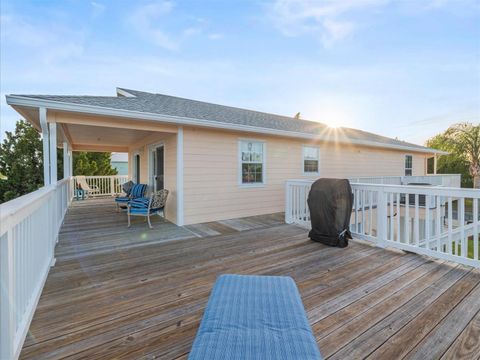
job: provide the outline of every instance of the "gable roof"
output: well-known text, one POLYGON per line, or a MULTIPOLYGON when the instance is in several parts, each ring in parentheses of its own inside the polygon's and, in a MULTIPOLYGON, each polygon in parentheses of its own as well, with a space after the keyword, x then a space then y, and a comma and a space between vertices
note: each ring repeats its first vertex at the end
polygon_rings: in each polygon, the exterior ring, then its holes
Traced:
POLYGON ((445 153, 441 151, 360 130, 345 127, 333 129, 324 124, 318 122, 262 112, 210 103, 166 95, 121 88, 117 88, 117 96, 76 96, 54 95, 7 95, 7 103, 11 105, 28 104, 61 110, 68 110, 81 112, 89 108, 89 112, 103 114, 102 110, 110 110, 121 116, 140 118, 149 115, 148 119, 153 119, 182 124, 223 128, 281 135, 341 142, 430 153, 445 153))

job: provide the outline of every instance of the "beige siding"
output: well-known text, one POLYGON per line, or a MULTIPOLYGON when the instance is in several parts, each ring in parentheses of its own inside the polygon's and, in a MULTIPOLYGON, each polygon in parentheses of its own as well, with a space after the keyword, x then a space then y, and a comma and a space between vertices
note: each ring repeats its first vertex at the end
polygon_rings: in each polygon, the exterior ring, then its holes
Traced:
MULTIPOLYGON (((140 181, 143 183, 149 184, 149 191, 151 191, 149 173, 149 161, 151 161, 149 154, 151 145, 163 143, 164 144, 165 168, 165 175, 164 184, 165 188, 169 190, 169 194, 166 207, 166 217, 169 221, 176 222, 176 199, 177 195, 176 190, 176 134, 156 134, 154 133, 143 140, 131 148, 129 154, 129 160, 131 160, 131 154, 140 153, 140 181)), ((132 176, 132 165, 129 163, 129 175, 132 176)))
MULTIPOLYGON (((316 178, 302 175, 302 147, 306 142, 293 139, 201 129, 187 128, 184 133, 184 159, 185 223, 188 224, 276 212, 284 210, 284 187, 286 179, 316 178), (266 144, 266 186, 252 188, 239 186, 238 141, 242 138, 264 140, 266 144)), ((406 152, 364 147, 316 143, 320 150, 320 177, 342 177, 404 175, 404 159, 406 152)), ((423 154, 413 154, 413 175, 423 175, 425 162, 423 154)))

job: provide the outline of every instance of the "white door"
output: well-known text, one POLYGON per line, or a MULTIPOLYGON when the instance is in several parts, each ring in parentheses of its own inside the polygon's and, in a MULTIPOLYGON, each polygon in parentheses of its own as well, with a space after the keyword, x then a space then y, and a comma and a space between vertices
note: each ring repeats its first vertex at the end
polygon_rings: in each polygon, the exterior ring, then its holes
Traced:
POLYGON ((160 145, 152 148, 151 153, 150 160, 151 158, 150 166, 151 170, 150 175, 150 185, 155 192, 164 188, 164 145, 160 145))

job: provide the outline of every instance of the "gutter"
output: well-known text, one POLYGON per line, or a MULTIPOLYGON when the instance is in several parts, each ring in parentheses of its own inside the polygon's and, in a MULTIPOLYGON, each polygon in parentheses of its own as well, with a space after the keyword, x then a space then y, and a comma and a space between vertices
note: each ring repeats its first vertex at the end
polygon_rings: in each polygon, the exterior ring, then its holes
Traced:
MULTIPOLYGON (((153 113, 130 110, 117 109, 99 106, 80 104, 67 103, 59 101, 31 98, 26 96, 14 95, 6 95, 6 100, 7 104, 12 105, 32 107, 44 107, 55 110, 75 112, 109 116, 139 119, 152 121, 172 123, 178 125, 186 125, 202 127, 232 130, 273 135, 314 140, 320 140, 328 142, 332 142, 332 140, 321 135, 317 135, 298 132, 274 129, 245 125, 227 123, 223 123, 216 121, 157 114, 153 113)), ((401 145, 387 144, 371 141, 345 138, 335 140, 342 143, 382 148, 386 148, 432 154, 444 155, 449 153, 440 150, 424 148, 419 148, 401 145)))

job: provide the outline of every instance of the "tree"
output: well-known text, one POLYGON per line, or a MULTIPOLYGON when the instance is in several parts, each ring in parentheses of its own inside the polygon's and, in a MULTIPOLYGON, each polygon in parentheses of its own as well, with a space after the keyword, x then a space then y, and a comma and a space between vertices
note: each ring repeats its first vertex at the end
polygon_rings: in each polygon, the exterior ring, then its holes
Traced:
MULTIPOLYGON (((44 184, 43 177, 43 147, 40 135, 34 127, 23 119, 17 122, 14 133, 10 132, 6 132, 6 137, 0 147, 0 172, 6 179, 0 179, 0 203, 5 202, 38 189, 44 184)), ((117 174, 117 170, 110 165, 111 154, 99 152, 92 153, 80 152, 73 152, 73 174, 90 176, 113 175, 117 174)), ((57 175, 58 179, 63 179, 63 149, 57 149, 57 175)))
POLYGON ((74 152, 73 161, 73 175, 100 176, 113 175, 117 175, 117 170, 111 166, 111 153, 99 152, 88 153, 86 152, 74 152))
POLYGON ((473 182, 473 188, 480 188, 480 124, 476 125, 469 123, 459 123, 451 126, 444 132, 435 136, 427 141, 427 146, 449 152, 449 155, 441 156, 438 162, 438 173, 462 173, 462 186, 471 187, 473 182))
POLYGON ((14 132, 6 132, 6 137, 0 147, 0 173, 7 177, 0 181, 0 202, 5 202, 22 195, 36 190, 43 185, 43 159, 42 142, 39 133, 27 122, 21 120, 16 123, 16 127, 14 132))

